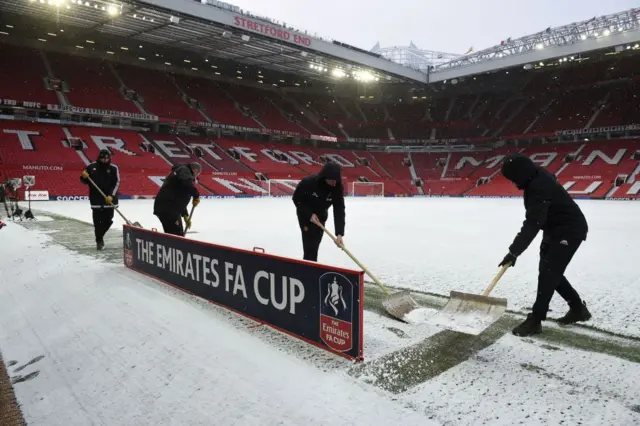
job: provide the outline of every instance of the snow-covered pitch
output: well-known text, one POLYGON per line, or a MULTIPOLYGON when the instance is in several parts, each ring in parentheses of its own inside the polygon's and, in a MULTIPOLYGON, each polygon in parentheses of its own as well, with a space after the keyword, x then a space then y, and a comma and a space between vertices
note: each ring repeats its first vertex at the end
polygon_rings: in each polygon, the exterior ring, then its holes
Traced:
MULTIPOLYGON (((498 270, 498 264, 504 257, 524 218, 522 199, 417 198, 347 198, 345 242, 352 253, 380 279, 389 285, 419 290, 448 296, 450 290, 481 294, 498 270)), ((590 227, 588 236, 568 268, 566 276, 586 301, 594 317, 590 325, 611 332, 640 337, 640 274, 637 269, 640 258, 640 202, 578 200, 590 227)), ((289 198, 251 198, 247 199, 204 199, 194 212, 191 238, 249 250, 256 246, 264 248, 267 253, 301 259, 302 246, 293 203, 289 198)), ((492 296, 508 298, 509 309, 527 311, 531 306, 536 295, 540 234, 518 261, 516 267, 509 269, 493 291, 492 296)), ((145 227, 162 229, 159 221, 153 214, 153 200, 121 201, 121 210, 129 220, 138 221, 145 227)), ((38 202, 37 208, 91 222, 91 212, 86 202, 38 202)), ((319 262, 337 266, 358 267, 325 236, 320 249, 319 262)), ((567 307, 557 294, 551 303, 552 317, 563 314, 567 307)), ((122 220, 117 214, 114 220, 116 225, 123 224, 122 220)), ((331 210, 327 226, 333 230, 331 210)))
MULTIPOLYGON (((405 391, 393 393, 372 385, 373 379, 352 374, 353 364, 312 346, 254 328, 223 309, 199 301, 126 269, 123 265, 98 261, 55 244, 55 234, 10 223, 0 231, 0 345, 5 361, 17 360, 19 365, 39 359, 16 375, 39 371, 39 376, 16 385, 16 394, 29 424, 64 425, 105 424, 344 425, 475 425, 640 424, 640 357, 632 351, 620 356, 605 349, 565 345, 561 338, 552 344, 540 338, 522 339, 507 333, 487 347, 467 356, 460 363, 405 391)), ((521 199, 348 198, 345 242, 351 251, 385 283, 447 296, 450 290, 480 293, 494 275, 525 214, 521 199)), ((637 265, 640 254, 640 202, 578 201, 589 220, 590 234, 567 271, 567 276, 587 302, 593 315, 591 327, 640 339, 640 276, 637 265)), ((289 198, 205 199, 195 210, 191 238, 241 248, 261 247, 271 254, 300 258, 302 248, 293 204, 289 198)), ((383 370, 382 376, 393 375, 394 354, 441 332, 430 324, 403 324, 365 310, 364 324, 365 362, 383 370)), ((509 309, 527 312, 536 294, 539 237, 496 286, 493 296, 508 298, 509 309)), ((32 208, 91 222, 88 202, 35 202, 32 208)), ((121 201, 121 212, 148 228, 161 226, 152 213, 152 200, 121 201)), ((354 268, 355 264, 326 237, 320 251, 320 262, 354 268)), ((552 304, 552 318, 562 315, 566 308, 557 295, 552 304)), ((622 353, 632 339, 621 338, 622 353)), ((123 223, 116 214, 113 233, 123 223)), ((37 213, 42 223, 53 220, 37 213)))

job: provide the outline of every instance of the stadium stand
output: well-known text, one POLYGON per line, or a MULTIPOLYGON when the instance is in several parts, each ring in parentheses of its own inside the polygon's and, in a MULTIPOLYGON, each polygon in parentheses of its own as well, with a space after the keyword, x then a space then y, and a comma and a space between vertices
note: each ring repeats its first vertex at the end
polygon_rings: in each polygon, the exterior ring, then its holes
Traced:
POLYGON ((152 70, 126 65, 118 64, 113 67, 127 88, 134 90, 140 97, 140 103, 145 110, 149 113, 154 114, 166 119, 198 121, 203 121, 204 117, 197 109, 187 104, 186 100, 171 75, 156 70, 152 70))
POLYGON ((0 56, 2 59, 2 78, 0 78, 0 98, 25 101, 37 102, 43 104, 59 104, 58 99, 50 81, 45 81, 50 77, 46 69, 41 51, 27 48, 19 48, 9 45, 0 43, 0 56))
MULTIPOLYGON (((64 128, 68 134, 81 138, 86 146, 83 152, 91 162, 103 146, 115 153, 114 160, 122 169, 123 182, 121 192, 128 195, 152 195, 158 189, 152 185, 153 177, 164 177, 171 165, 192 161, 197 157, 186 147, 199 148, 203 154, 200 160, 204 167, 204 175, 230 174, 224 178, 227 185, 215 184, 213 192, 220 195, 235 195, 230 186, 238 188, 242 193, 257 195, 256 190, 246 183, 248 179, 255 184, 259 172, 269 179, 298 179, 319 169, 323 156, 339 162, 343 165, 347 185, 360 178, 372 182, 384 182, 386 195, 418 194, 416 186, 412 185, 411 167, 406 164, 407 155, 399 153, 374 153, 304 148, 230 140, 218 140, 215 144, 198 137, 181 138, 162 134, 148 134, 143 137, 154 147, 155 154, 139 148, 144 143, 141 134, 119 130, 75 127, 64 128), (358 163, 368 158, 369 167, 358 163), (230 152, 237 152, 238 160, 231 157, 230 152)), ((62 144, 66 132, 58 126, 12 122, 9 128, 2 122, 0 153, 4 175, 32 173, 45 183, 51 195, 76 195, 81 188, 75 183, 75 177, 84 164, 79 152, 62 144), (19 141, 28 134, 30 143, 23 147, 19 141)), ((628 179, 638 168, 639 161, 633 157, 637 144, 633 141, 609 141, 559 145, 551 144, 522 151, 558 175, 560 181, 578 194, 597 184, 595 188, 584 195, 603 198, 613 189, 618 178, 628 179), (575 158, 567 163, 567 156, 572 154, 575 158)), ((499 169, 499 159, 515 148, 501 150, 446 154, 412 154, 414 171, 425 183, 422 187, 426 195, 474 195, 491 196, 518 195, 514 187, 495 174, 499 169), (490 178, 490 183, 476 186, 477 179, 490 178)), ((615 192, 620 196, 625 194, 626 185, 615 192)))
POLYGON ((534 72, 517 72, 487 78, 486 82, 457 87, 450 85, 424 95, 413 95, 403 100, 389 95, 377 99, 345 93, 278 89, 196 75, 192 72, 145 67, 100 58, 0 44, 4 65, 0 73, 0 98, 128 113, 158 115, 160 122, 112 126, 109 116, 98 123, 85 120, 46 123, 13 110, 0 121, 0 171, 3 177, 32 173, 51 196, 84 194, 86 189, 77 180, 78 171, 102 149, 110 149, 122 173, 122 195, 153 195, 172 165, 198 160, 203 166, 202 194, 229 195, 266 195, 271 179, 289 179, 294 181, 318 170, 324 161, 336 161, 343 166, 346 192, 350 193, 353 182, 382 182, 386 196, 437 195, 460 196, 517 196, 520 192, 498 174, 501 161, 509 152, 524 152, 555 175, 575 196, 597 198, 638 198, 640 164, 639 134, 634 130, 608 129, 588 136, 557 133, 573 129, 636 125, 640 117, 638 55, 632 54, 580 63, 542 67, 534 72), (411 153, 386 148, 404 144, 400 140, 413 142, 411 153), (262 131, 262 136, 246 134, 246 128, 262 131), (311 134, 328 141, 309 140, 311 134), (439 149, 419 149, 428 144, 439 149), (211 130, 216 125, 231 127, 211 130))
POLYGON ((141 112, 133 102, 124 97, 123 86, 119 83, 110 63, 106 61, 78 56, 66 55, 50 52, 45 54, 48 59, 54 74, 68 85, 69 91, 64 94, 72 106, 137 113, 141 112))
MULTIPOLYGON (((196 100, 199 104, 204 112, 214 121, 232 125, 250 127, 257 127, 258 123, 254 120, 246 113, 242 111, 240 106, 214 82, 203 78, 181 75, 176 75, 176 81, 179 87, 183 89, 188 96, 196 100)), ((204 117, 200 117, 197 121, 203 121, 204 117)))

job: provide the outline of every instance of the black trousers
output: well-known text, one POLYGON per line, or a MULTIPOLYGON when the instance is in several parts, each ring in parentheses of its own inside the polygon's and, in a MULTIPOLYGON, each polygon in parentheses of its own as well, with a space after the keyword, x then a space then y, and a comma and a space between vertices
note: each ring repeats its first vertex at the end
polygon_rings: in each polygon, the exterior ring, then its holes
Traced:
POLYGON ((163 227, 163 231, 168 234, 180 236, 184 236, 184 231, 181 217, 179 215, 163 213, 156 214, 163 227))
POLYGON ((544 238, 540 248, 540 255, 537 297, 532 310, 534 316, 541 320, 545 320, 554 292, 558 293, 569 305, 580 304, 581 299, 578 293, 571 285, 564 275, 566 269, 582 242, 583 241, 573 239, 555 240, 545 241, 544 238))
POLYGON ((94 230, 96 242, 101 241, 106 233, 110 228, 113 223, 114 212, 114 208, 93 208, 93 218, 94 230))
POLYGON ((321 243, 324 233, 323 229, 310 222, 307 224, 300 223, 301 233, 302 233, 303 253, 303 259, 306 260, 317 262, 319 247, 321 243))

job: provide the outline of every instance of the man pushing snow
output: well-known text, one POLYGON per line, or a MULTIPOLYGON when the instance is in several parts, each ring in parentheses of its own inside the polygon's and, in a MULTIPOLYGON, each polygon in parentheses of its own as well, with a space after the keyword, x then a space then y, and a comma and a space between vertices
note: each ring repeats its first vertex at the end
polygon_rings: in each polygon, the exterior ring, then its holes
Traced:
POLYGON ((537 296, 531 312, 524 322, 513 329, 513 335, 526 336, 542 332, 541 323, 545 319, 555 290, 569 303, 569 312, 557 321, 561 324, 566 325, 589 320, 591 315, 583 301, 564 275, 566 269, 582 242, 586 240, 588 227, 585 217, 577 204, 554 176, 546 170, 534 164, 530 158, 521 154, 513 154, 505 159, 501 171, 504 176, 515 184, 520 190, 524 190, 524 201, 526 212, 526 217, 520 231, 509 248, 509 252, 498 266, 502 266, 511 263, 514 267, 517 257, 524 252, 535 238, 540 229, 544 232, 540 250, 539 272, 537 296))
POLYGON ((328 210, 332 205, 337 243, 342 246, 345 227, 345 214, 344 191, 342 180, 341 167, 337 163, 327 162, 318 173, 303 178, 298 184, 294 192, 292 199, 296 209, 300 229, 302 234, 303 250, 303 259, 317 262, 319 248, 324 232, 320 227, 311 224, 325 224, 328 218, 328 210))

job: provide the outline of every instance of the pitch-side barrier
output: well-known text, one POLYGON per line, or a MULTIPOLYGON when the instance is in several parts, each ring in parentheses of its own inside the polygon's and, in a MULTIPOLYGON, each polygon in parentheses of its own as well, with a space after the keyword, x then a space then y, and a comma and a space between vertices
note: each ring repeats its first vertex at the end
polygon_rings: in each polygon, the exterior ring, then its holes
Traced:
POLYGON ((175 287, 321 348, 358 362, 363 360, 364 272, 344 269, 316 263, 270 255, 256 250, 251 251, 211 244, 135 227, 124 225, 123 236, 124 264, 130 269, 175 287))

